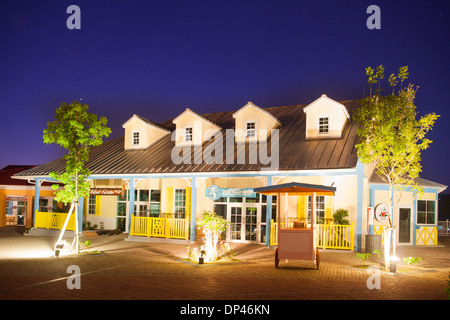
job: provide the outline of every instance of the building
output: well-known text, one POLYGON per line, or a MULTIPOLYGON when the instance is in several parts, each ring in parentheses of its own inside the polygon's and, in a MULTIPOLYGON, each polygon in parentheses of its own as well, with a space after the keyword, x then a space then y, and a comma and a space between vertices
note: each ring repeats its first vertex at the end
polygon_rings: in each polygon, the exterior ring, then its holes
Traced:
MULTIPOLYGON (((119 228, 129 233, 130 238, 173 238, 188 241, 196 241, 196 219, 205 211, 213 211, 230 221, 224 240, 261 243, 268 245, 275 243, 273 229, 277 210, 281 210, 288 224, 295 220, 309 221, 311 198, 306 196, 291 197, 279 201, 273 197, 254 193, 253 188, 292 182, 336 187, 335 196, 316 196, 315 214, 322 227, 321 246, 361 250, 364 246, 364 235, 369 232, 381 234, 386 223, 383 219, 371 219, 388 201, 386 187, 373 173, 373 168, 358 161, 356 148, 358 124, 350 122, 351 113, 358 107, 357 101, 335 101, 323 95, 309 104, 267 108, 261 108, 250 102, 238 110, 200 115, 188 108, 176 118, 158 124, 135 114, 123 124, 124 135, 91 150, 88 166, 91 171, 91 197, 81 200, 79 224, 89 222, 108 229, 119 228), (345 241, 339 245, 333 242, 333 212, 340 208, 348 210, 351 224, 345 241)), ((420 180, 426 185, 423 199, 417 200, 406 190, 401 207, 396 207, 392 219, 394 225, 405 231, 398 235, 398 244, 437 245, 437 195, 447 187, 427 180, 420 180), (425 232, 431 236, 422 236, 425 232)), ((16 174, 15 178, 35 182, 37 195, 41 193, 40 182, 49 180, 49 171, 64 171, 64 161, 60 159, 16 174)))
MULTIPOLYGON (((8 225, 24 226, 28 228, 33 225, 33 214, 35 206, 35 194, 36 186, 32 180, 21 180, 12 178, 13 175, 34 167, 29 165, 9 165, 0 170, 0 227, 8 225)), ((54 203, 54 192, 49 183, 44 183, 39 186, 40 196, 38 203, 38 207, 40 211, 50 212, 63 210, 61 204, 54 203)))

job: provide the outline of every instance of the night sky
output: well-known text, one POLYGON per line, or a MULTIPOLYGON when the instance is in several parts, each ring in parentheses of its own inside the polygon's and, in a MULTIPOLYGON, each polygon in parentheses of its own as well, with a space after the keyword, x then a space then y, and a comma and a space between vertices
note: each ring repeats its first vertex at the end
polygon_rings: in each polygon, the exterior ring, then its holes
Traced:
POLYGON ((158 123, 176 117, 188 107, 200 114, 205 113, 236 110, 250 101, 261 107, 269 107, 310 103, 324 93, 336 100, 361 99, 368 90, 364 70, 368 66, 384 65, 386 69, 385 85, 388 89, 387 76, 406 64, 409 68, 410 81, 420 87, 416 98, 419 114, 434 112, 441 115, 429 137, 435 142, 422 155, 423 177, 450 186, 449 154, 450 78, 450 1, 344 1, 267 1, 263 0, 155 1, 71 0, 43 1, 3 0, 0 5, 0 87, 1 111, 0 140, 1 144, 0 167, 16 164, 42 164, 60 157, 65 151, 57 146, 44 146, 42 136, 47 122, 53 120, 56 108, 63 102, 80 101, 90 106, 90 112, 107 117, 113 134, 107 140, 123 135, 122 124, 135 113, 158 123), (66 13, 67 7, 74 4, 81 8, 81 30, 69 30, 65 24, 71 14, 66 13), (373 3, 381 8, 381 29, 368 30, 366 22, 370 15, 365 11, 373 3))

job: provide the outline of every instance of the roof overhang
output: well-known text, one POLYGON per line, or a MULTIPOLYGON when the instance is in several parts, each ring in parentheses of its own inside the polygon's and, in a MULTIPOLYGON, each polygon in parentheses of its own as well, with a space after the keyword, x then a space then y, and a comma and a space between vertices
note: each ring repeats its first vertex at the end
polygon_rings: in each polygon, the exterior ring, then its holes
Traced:
POLYGON ((289 195, 309 195, 316 192, 316 195, 333 196, 335 193, 336 189, 335 187, 331 187, 320 185, 307 184, 303 183, 291 182, 293 183, 288 183, 276 185, 257 188, 254 188, 254 192, 260 193, 265 195, 272 196, 284 193, 286 193, 289 195))

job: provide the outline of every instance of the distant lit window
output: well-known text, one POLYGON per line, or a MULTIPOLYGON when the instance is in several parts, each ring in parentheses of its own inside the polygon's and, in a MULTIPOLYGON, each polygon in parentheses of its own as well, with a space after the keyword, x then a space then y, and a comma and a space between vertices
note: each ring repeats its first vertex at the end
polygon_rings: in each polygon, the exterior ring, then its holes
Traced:
POLYGON ((248 122, 246 125, 246 136, 249 137, 255 137, 256 135, 256 127, 255 122, 248 122))
POLYGON ((133 132, 133 145, 139 145, 139 132, 133 132))
POLYGON ((436 218, 435 220, 436 214, 436 204, 434 200, 418 200, 417 203, 417 223, 420 224, 435 224, 436 218))
POLYGON ((319 119, 319 133, 328 133, 329 131, 329 121, 328 117, 322 117, 320 118, 319 119))
POLYGON ((185 131, 185 141, 192 141, 193 137, 193 130, 191 126, 190 128, 186 128, 185 131))

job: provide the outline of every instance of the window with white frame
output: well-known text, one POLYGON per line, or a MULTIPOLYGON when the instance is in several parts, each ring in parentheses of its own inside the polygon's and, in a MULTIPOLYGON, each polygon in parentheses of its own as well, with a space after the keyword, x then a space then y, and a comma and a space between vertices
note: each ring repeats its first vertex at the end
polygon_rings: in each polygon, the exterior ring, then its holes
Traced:
POLYGON ((247 122, 246 125, 246 137, 256 137, 256 126, 255 122, 247 122))
POLYGON ((184 219, 185 217, 186 194, 186 189, 175 189, 175 193, 174 210, 174 218, 184 219))
POLYGON ((137 131, 135 132, 133 132, 132 142, 134 146, 135 146, 139 145, 139 141, 140 137, 139 136, 139 132, 137 131))
MULTIPOLYGON (((315 223, 320 224, 324 224, 325 212, 325 196, 316 196, 315 210, 316 214, 316 219, 315 223)), ((311 220, 311 196, 308 196, 308 222, 312 221, 311 220)))
POLYGON ((189 128, 185 128, 185 141, 192 141, 193 139, 193 128, 191 127, 187 127, 189 128))
POLYGON ((435 224, 436 222, 436 202, 433 200, 417 200, 417 223, 420 224, 435 224))
POLYGON ((329 118, 327 117, 320 117, 319 120, 319 133, 328 133, 329 131, 329 118))
POLYGON ((92 195, 88 198, 88 214, 93 215, 95 215, 96 211, 96 196, 92 195))

